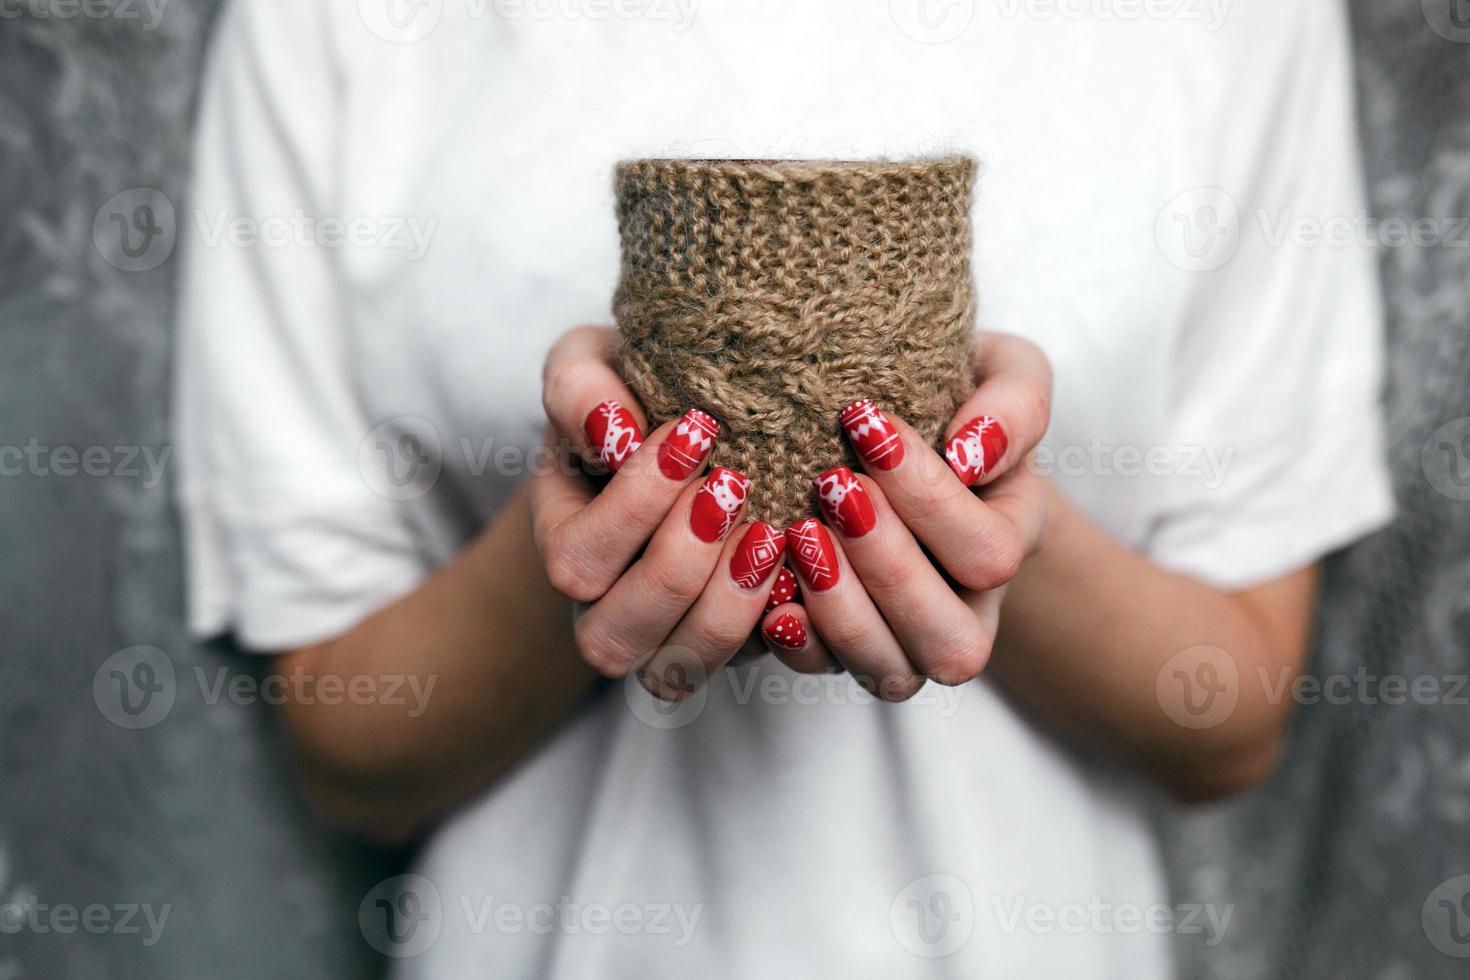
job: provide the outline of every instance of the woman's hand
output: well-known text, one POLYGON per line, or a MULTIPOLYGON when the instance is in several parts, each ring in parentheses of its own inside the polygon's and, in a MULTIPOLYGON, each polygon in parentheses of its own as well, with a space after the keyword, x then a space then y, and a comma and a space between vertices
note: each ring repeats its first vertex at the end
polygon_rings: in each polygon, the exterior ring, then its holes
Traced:
POLYGON ((567 333, 553 346, 545 366, 543 401, 553 426, 546 435, 552 451, 561 438, 573 444, 589 466, 613 474, 601 490, 584 475, 553 466, 534 477, 530 493, 534 536, 553 587, 582 605, 575 626, 576 644, 585 661, 605 676, 619 679, 634 670, 650 693, 673 701, 687 695, 742 647, 761 618, 787 544, 781 532, 763 523, 739 523, 749 485, 744 475, 720 467, 699 478, 720 427, 697 409, 643 437, 646 421, 639 406, 610 365, 614 331, 586 326, 567 333))
POLYGON ((987 664, 996 633, 1002 589, 1038 545, 1046 514, 1043 479, 1020 465, 1044 434, 1050 418, 1051 369, 1045 355, 1032 343, 1009 335, 984 334, 979 344, 980 384, 948 426, 946 459, 937 455, 911 427, 866 400, 843 411, 841 423, 865 466, 865 476, 842 467, 822 475, 816 485, 828 526, 812 518, 787 529, 789 559, 797 568, 806 607, 789 603, 771 610, 764 625, 767 638, 778 621, 798 642, 772 644, 781 660, 799 671, 829 670, 834 657, 867 688, 887 700, 903 700, 917 692, 926 679, 957 686, 976 677, 987 664))

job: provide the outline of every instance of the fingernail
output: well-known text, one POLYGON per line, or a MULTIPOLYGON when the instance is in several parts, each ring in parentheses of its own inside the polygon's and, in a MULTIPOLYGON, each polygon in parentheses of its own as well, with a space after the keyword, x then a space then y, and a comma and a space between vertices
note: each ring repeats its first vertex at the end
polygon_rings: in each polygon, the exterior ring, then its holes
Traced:
POLYGON ((893 470, 904 458, 904 447, 901 438, 883 413, 867 398, 854 403, 843 410, 840 415, 840 422, 859 456, 867 466, 884 471, 893 470))
POLYGON ((839 571, 835 548, 825 527, 816 519, 808 518, 790 527, 786 533, 788 549, 797 568, 809 588, 814 592, 824 592, 837 584, 839 577, 839 571))
POLYGON ((730 563, 730 573, 737 586, 748 591, 757 590, 765 583, 773 569, 782 561, 786 547, 785 537, 769 524, 757 522, 749 528, 738 545, 730 563))
POLYGON ((807 635, 805 627, 794 615, 784 614, 763 628, 762 633, 767 642, 771 645, 787 651, 798 651, 806 645, 807 635))
POLYGON ((822 474, 813 481, 824 513, 830 523, 846 537, 857 538, 867 534, 876 524, 876 513, 870 496, 851 470, 846 467, 839 467, 822 474))
POLYGON ((778 573, 774 586, 766 604, 765 611, 767 612, 782 604, 790 602, 800 602, 799 594, 795 577, 791 570, 787 567, 783 566, 778 573))
POLYGON ((699 409, 690 409, 679 421, 659 448, 658 461, 660 470, 669 480, 684 481, 703 463, 720 431, 718 421, 699 409))
POLYGON ((962 482, 971 487, 988 474, 1004 455, 1008 445, 1008 439, 1000 424, 990 416, 980 416, 973 419, 956 432, 948 444, 945 455, 949 465, 962 482))
POLYGON ((711 543, 722 540, 733 528, 744 505, 749 487, 749 480, 741 473, 722 467, 715 467, 706 477, 694 499, 690 517, 691 529, 700 540, 711 543))
POLYGON ((584 423, 584 429, 588 443, 600 462, 610 472, 615 473, 642 444, 643 436, 631 412, 614 399, 599 404, 588 415, 584 423))

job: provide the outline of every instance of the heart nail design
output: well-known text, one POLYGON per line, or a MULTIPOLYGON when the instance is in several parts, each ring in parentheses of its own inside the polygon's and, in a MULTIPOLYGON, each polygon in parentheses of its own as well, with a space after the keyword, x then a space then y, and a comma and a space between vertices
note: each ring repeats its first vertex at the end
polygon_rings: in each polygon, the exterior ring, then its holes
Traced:
POLYGON ((740 588, 751 591, 757 590, 765 583, 773 569, 782 561, 786 548, 786 537, 769 524, 758 522, 751 526, 742 539, 731 559, 729 569, 733 580, 740 588))
POLYGON ((610 473, 615 473, 641 445, 643 436, 631 412, 614 399, 598 404, 589 414, 584 423, 584 429, 589 446, 597 455, 599 461, 610 473))
POLYGON ((707 476, 694 498, 690 516, 691 530, 704 542, 715 542, 723 539, 735 525, 744 506, 749 488, 749 481, 742 473, 722 467, 715 467, 707 476))
POLYGON ((822 474, 813 481, 824 513, 830 523, 846 537, 858 538, 872 530, 876 522, 876 513, 870 497, 851 469, 843 466, 822 474))
POLYGON ((840 415, 840 422, 858 454, 867 466, 883 471, 892 470, 901 462, 904 456, 903 442, 894 428, 883 413, 869 399, 863 399, 845 408, 840 415))
POLYGON ((836 585, 839 579, 839 569, 834 545, 825 527, 815 518, 807 518, 790 527, 786 533, 789 552, 808 588, 817 593, 824 592, 836 585))
POLYGON ((698 469, 711 450, 720 430, 718 422, 708 414, 698 409, 690 409, 678 422, 659 448, 658 459, 660 471, 668 478, 675 481, 683 481, 698 469))
POLYGON ((1007 436, 997 420, 988 416, 980 416, 967 423, 952 437, 946 449, 946 459, 960 480, 968 486, 972 486, 988 474, 1004 455, 1008 445, 1007 436))

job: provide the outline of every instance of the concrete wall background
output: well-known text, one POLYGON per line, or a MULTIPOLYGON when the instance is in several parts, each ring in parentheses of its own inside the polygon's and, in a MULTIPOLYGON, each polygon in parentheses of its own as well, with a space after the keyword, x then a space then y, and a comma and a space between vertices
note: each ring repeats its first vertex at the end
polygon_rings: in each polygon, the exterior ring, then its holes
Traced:
MULTIPOLYGON (((395 859, 331 837, 310 824, 283 768, 283 747, 268 706, 209 702, 207 684, 253 669, 226 649, 188 645, 180 621, 179 549, 165 465, 167 390, 174 259, 126 252, 112 214, 131 225, 130 246, 141 246, 150 215, 165 224, 152 188, 174 203, 186 202, 188 140, 199 64, 217 0, 172 0, 150 28, 147 4, 111 0, 104 16, 0 18, 0 446, 38 446, 40 463, 0 484, 0 902, 107 906, 115 923, 125 906, 171 907, 161 938, 151 946, 144 917, 138 934, 0 933, 0 977, 365 976, 378 967, 356 927, 357 904, 369 886, 396 867, 395 859), (123 703, 113 672, 155 682, 173 668, 172 702, 123 703), (67 458, 57 447, 106 449, 105 475, 60 475, 67 458)), ((1312 705, 1300 712, 1294 753, 1274 785, 1250 800, 1184 819, 1164 818, 1181 900, 1236 905, 1236 922, 1218 947, 1181 938, 1185 977, 1461 977, 1450 916, 1470 854, 1470 727, 1464 706, 1397 707, 1312 705)), ((1470 500, 1470 441, 1470 247, 1386 249, 1382 265, 1391 313, 1390 427, 1403 521, 1333 562, 1316 672, 1464 673, 1470 654, 1470 500)), ((1470 210, 1470 31, 1451 18, 1463 0, 1355 0, 1372 199, 1378 216, 1453 218, 1470 210)))

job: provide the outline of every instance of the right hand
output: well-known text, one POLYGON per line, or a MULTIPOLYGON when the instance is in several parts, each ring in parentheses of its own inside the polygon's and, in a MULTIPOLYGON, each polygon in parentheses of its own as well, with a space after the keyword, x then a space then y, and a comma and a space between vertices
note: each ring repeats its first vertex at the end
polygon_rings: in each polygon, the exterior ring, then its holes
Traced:
POLYGON ((601 489, 591 477, 564 466, 547 466, 533 476, 530 499, 534 535, 551 585, 580 605, 575 627, 576 645, 583 658, 602 675, 619 679, 634 671, 651 694, 671 701, 685 697, 743 647, 763 615, 785 551, 784 533, 762 522, 739 524, 748 488, 744 475, 718 468, 700 479, 719 427, 711 418, 696 410, 642 438, 648 424, 641 409, 611 365, 616 333, 611 328, 581 327, 564 334, 551 348, 544 369, 543 403, 552 424, 545 435, 550 452, 570 442, 590 469, 612 474, 601 489))

